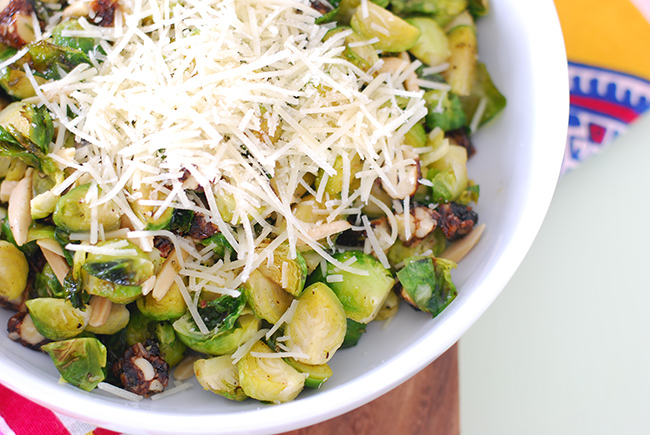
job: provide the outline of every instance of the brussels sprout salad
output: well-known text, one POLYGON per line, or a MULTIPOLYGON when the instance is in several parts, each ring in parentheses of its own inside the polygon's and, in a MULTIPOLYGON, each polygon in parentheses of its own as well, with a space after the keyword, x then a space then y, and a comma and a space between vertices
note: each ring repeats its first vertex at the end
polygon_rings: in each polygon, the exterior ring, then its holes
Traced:
POLYGON ((474 208, 480 187, 468 176, 466 163, 475 151, 470 136, 505 108, 505 101, 478 57, 475 21, 488 12, 488 0, 171 0, 8 0, 0 12, 0 83, 3 102, 0 114, 0 304, 16 312, 7 323, 10 339, 49 355, 64 381, 88 392, 99 388, 133 400, 163 397, 193 386, 187 380, 195 376, 202 387, 228 399, 280 403, 292 400, 305 388, 319 388, 334 374, 328 364, 338 350, 357 345, 370 321, 391 321, 404 301, 423 315, 437 317, 458 295, 450 272, 478 241, 484 229, 474 208))

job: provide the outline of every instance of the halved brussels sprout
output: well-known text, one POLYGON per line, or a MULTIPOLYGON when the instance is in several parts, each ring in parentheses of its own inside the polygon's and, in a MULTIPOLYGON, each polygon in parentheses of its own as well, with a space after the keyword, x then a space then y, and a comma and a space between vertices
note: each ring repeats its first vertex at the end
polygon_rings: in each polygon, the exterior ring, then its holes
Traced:
MULTIPOLYGON (((336 174, 327 178, 326 185, 324 192, 332 199, 341 197, 344 183, 346 183, 348 187, 348 192, 354 192, 360 185, 360 179, 356 178, 355 174, 363 169, 363 162, 357 153, 352 154, 354 155, 348 156, 349 166, 349 176, 347 181, 343 179, 343 156, 337 156, 334 163, 333 167, 336 171, 336 174)), ((324 176, 324 171, 320 170, 318 178, 317 176, 315 187, 318 190, 324 176)))
POLYGON ((207 359, 200 359, 194 362, 194 372, 198 381, 204 389, 211 391, 228 399, 238 401, 242 401, 248 398, 240 385, 237 367, 233 362, 231 355, 224 355, 207 359))
POLYGON ((285 358, 286 362, 300 373, 308 375, 308 376, 305 380, 305 387, 312 388, 320 388, 325 381, 333 375, 333 371, 328 364, 311 365, 302 363, 292 358, 285 358))
MULTIPOLYGON (((128 241, 122 240, 119 248, 111 248, 119 253, 108 255, 91 253, 87 255, 82 267, 85 272, 99 279, 123 286, 138 286, 155 274, 155 266, 148 255, 143 252, 134 244, 128 241)), ((115 244, 116 240, 107 240, 96 244, 97 247, 107 247, 115 244)))
POLYGON ((106 347, 95 338, 87 337, 82 337, 63 341, 53 342, 43 346, 41 348, 49 354, 55 366, 63 379, 73 385, 86 391, 91 391, 101 382, 105 379, 104 368, 106 366, 107 354, 106 347))
MULTIPOLYGON (((307 274, 307 267, 304 259, 300 253, 296 251, 296 257, 292 259, 290 249, 288 244, 283 244, 274 250, 273 255, 273 260, 271 264, 264 260, 257 269, 261 273, 291 295, 298 298, 303 292, 307 274)), ((264 245, 257 249, 260 251, 263 249, 264 245)))
POLYGON ((52 340, 63 340, 72 338, 78 335, 86 328, 91 310, 83 310, 73 307, 69 300, 52 298, 38 298, 27 300, 26 304, 35 326, 42 335, 52 340))
POLYGON ((427 177, 432 182, 432 200, 435 202, 448 202, 453 201, 460 196, 463 191, 467 188, 468 183, 466 163, 467 163, 467 152, 464 147, 455 145, 449 145, 448 152, 440 159, 430 165, 427 177))
POLYGON ((475 30, 473 26, 467 25, 461 25, 453 28, 448 34, 449 46, 451 53, 449 60, 449 68, 442 74, 451 86, 451 91, 460 96, 469 96, 475 80, 477 63, 477 43, 475 30))
MULTIPOLYGON (((159 217, 155 217, 159 207, 147 205, 142 205, 138 199, 130 203, 132 209, 136 215, 146 226, 146 230, 158 230, 167 227, 171 221, 174 213, 174 209, 170 207, 166 208, 159 217)), ((136 191, 141 194, 140 200, 162 200, 164 199, 164 194, 159 191, 155 193, 151 192, 151 186, 142 184, 136 191)))
POLYGON ((126 327, 129 322, 130 317, 130 313, 126 306, 121 304, 113 303, 107 320, 104 324, 95 327, 88 325, 85 329, 85 331, 97 334, 111 335, 120 331, 126 327))
POLYGON ((10 300, 19 297, 26 288, 29 271, 29 267, 24 254, 14 245, 6 241, 0 241, 0 297, 10 300))
MULTIPOLYGON (((85 232, 90 231, 91 223, 91 211, 90 206, 86 201, 86 196, 90 187, 90 183, 76 187, 72 189, 58 200, 54 211, 52 215, 53 220, 57 227, 69 232, 85 232)), ((98 223, 103 225, 105 231, 110 231, 118 229, 120 224, 121 214, 119 207, 113 200, 109 201, 97 206, 98 223)))
POLYGON ((414 256, 405 260, 405 267, 397 273, 400 283, 412 302, 421 310, 430 313, 434 318, 454 300, 457 294, 457 290, 451 279, 451 269, 456 267, 455 263, 449 260, 437 258, 414 256))
POLYGON ((151 318, 157 320, 175 320, 182 316, 187 311, 187 307, 181 292, 176 283, 174 282, 163 298, 159 301, 154 298, 152 292, 137 300, 137 307, 142 313, 151 318))
POLYGON ((433 19, 425 17, 414 17, 405 20, 410 24, 416 27, 421 33, 420 37, 415 45, 408 51, 413 55, 427 65, 436 66, 445 63, 450 55, 450 51, 446 34, 442 27, 433 19))
POLYGON ((275 324, 289 307, 294 298, 286 292, 278 285, 257 270, 253 270, 243 288, 248 304, 254 312, 256 316, 269 322, 275 324))
POLYGON ((289 337, 286 344, 290 349, 299 350, 308 356, 295 358, 300 362, 313 365, 323 364, 330 360, 333 355, 343 342, 346 332, 346 317, 345 312, 336 294, 325 284, 319 282, 308 287, 302 297, 298 299, 298 304, 291 319, 285 328, 285 334, 289 337))
POLYGON ((335 254, 334 258, 342 263, 351 262, 352 267, 368 272, 368 275, 360 275, 341 270, 329 263, 324 274, 320 267, 314 272, 312 281, 318 281, 325 282, 335 293, 343 306, 347 317, 361 323, 367 323, 373 320, 393 286, 395 281, 390 272, 373 256, 359 251, 348 251, 335 254), (334 275, 337 280, 327 279, 334 275))
POLYGON ((246 395, 261 401, 277 403, 292 401, 304 388, 305 376, 293 368, 282 359, 254 356, 260 353, 269 354, 274 352, 263 342, 259 341, 253 345, 248 353, 238 361, 237 365, 241 387, 246 395))
POLYGON ((261 322, 255 316, 248 314, 240 316, 237 320, 238 325, 229 330, 223 332, 217 333, 202 334, 198 329, 190 316, 187 314, 174 322, 173 326, 181 341, 187 345, 191 349, 211 355, 223 355, 234 352, 238 347, 249 339, 259 330, 261 322))
POLYGON ((357 8, 351 19, 350 24, 354 30, 367 40, 377 37, 380 41, 373 44, 375 48, 387 52, 402 52, 410 49, 415 45, 420 35, 420 31, 418 29, 397 16, 372 2, 367 2, 367 9, 368 16, 364 17, 365 12, 363 7, 357 8))
POLYGON ((89 294, 104 297, 117 304, 127 304, 133 302, 141 296, 142 290, 140 286, 127 286, 119 285, 96 277, 81 269, 81 287, 89 294))

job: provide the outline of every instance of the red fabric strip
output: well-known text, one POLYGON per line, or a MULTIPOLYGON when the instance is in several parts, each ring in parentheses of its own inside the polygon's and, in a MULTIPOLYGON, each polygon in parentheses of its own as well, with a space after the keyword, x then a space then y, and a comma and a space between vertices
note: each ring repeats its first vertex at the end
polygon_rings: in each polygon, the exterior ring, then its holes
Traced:
POLYGON ((610 102, 595 98, 575 95, 570 95, 570 101, 571 105, 595 111, 615 118, 626 123, 630 123, 639 117, 638 113, 632 109, 610 102))
POLYGON ((93 435, 118 435, 118 433, 106 429, 100 428, 98 428, 93 431, 93 435))
POLYGON ((1 385, 0 386, 0 413, 10 428, 18 435, 69 435, 69 431, 65 427, 52 412, 26 399, 1 385))

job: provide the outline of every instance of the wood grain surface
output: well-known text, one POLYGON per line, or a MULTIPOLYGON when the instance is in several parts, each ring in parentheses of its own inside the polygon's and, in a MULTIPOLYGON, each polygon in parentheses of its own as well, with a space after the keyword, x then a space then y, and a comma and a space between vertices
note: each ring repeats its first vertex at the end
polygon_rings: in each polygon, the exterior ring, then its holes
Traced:
POLYGON ((285 433, 284 435, 350 435, 413 434, 460 435, 459 408, 458 362, 457 346, 456 344, 434 362, 405 383, 386 394, 359 408, 333 419, 302 429, 285 433))

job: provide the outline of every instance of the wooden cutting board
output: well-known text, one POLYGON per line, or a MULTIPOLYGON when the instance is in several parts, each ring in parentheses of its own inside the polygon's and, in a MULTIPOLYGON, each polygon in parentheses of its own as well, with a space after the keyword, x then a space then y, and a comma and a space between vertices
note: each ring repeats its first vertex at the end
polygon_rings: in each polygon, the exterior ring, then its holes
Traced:
POLYGON ((338 417, 307 428, 285 433, 285 435, 353 435, 414 434, 459 435, 459 397, 457 344, 456 344, 434 362, 405 383, 366 405, 338 417))

